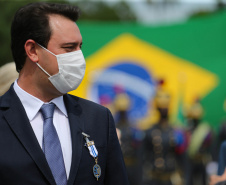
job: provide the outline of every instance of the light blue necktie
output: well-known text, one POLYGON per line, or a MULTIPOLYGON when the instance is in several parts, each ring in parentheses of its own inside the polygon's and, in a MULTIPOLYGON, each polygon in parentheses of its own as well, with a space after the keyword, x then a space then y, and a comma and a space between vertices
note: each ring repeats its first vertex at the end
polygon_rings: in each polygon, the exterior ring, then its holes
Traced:
POLYGON ((57 185, 66 185, 67 183, 67 178, 65 168, 62 151, 60 142, 55 128, 53 124, 53 113, 55 108, 55 104, 51 103, 49 104, 43 104, 43 105, 40 110, 42 114, 44 119, 43 132, 43 150, 45 154, 46 158, 51 170, 57 185))

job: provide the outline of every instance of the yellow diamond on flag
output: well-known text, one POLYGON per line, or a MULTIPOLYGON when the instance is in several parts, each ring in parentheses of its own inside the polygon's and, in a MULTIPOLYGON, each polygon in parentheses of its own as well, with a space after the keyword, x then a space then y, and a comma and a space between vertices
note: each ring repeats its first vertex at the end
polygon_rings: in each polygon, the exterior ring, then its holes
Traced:
MULTIPOLYGON (((159 48, 132 35, 127 33, 119 36, 107 44, 90 56, 86 58, 87 67, 85 76, 82 83, 77 90, 70 92, 72 94, 85 98, 92 99, 92 96, 91 87, 98 75, 102 73, 107 69, 112 66, 119 64, 123 61, 129 61, 132 63, 140 66, 150 73, 153 79, 163 79, 166 81, 165 88, 172 94, 172 102, 171 107, 173 112, 177 112, 179 99, 182 93, 183 99, 183 103, 189 105, 194 102, 194 99, 198 97, 203 98, 216 87, 218 80, 216 75, 198 66, 191 62, 187 61, 159 48)), ((136 79, 133 84, 136 88, 136 79)), ((141 92, 145 89, 136 89, 141 92)))

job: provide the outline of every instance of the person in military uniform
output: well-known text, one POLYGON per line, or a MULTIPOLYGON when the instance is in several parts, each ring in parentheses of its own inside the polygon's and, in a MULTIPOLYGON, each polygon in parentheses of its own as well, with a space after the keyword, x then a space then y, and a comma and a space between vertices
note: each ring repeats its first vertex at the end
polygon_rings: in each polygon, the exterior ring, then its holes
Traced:
POLYGON ((130 99, 129 97, 126 93, 122 92, 118 94, 117 93, 114 103, 114 107, 116 112, 115 119, 116 123, 116 127, 121 147, 126 167, 130 185, 141 185, 141 178, 142 174, 141 169, 142 171, 141 162, 141 146, 142 134, 130 121, 128 116, 128 112, 130 107, 130 99))
MULTIPOLYGON (((144 153, 143 176, 143 181, 144 185, 182 185, 182 179, 177 170, 177 156, 179 156, 178 150, 177 150, 180 145, 183 144, 183 137, 182 133, 175 129, 169 122, 169 115, 170 97, 169 93, 162 89, 163 88, 158 88, 156 94, 154 101, 155 106, 159 114, 159 121, 150 128, 146 130, 145 134, 143 147, 144 149, 144 153)), ((180 152, 183 153, 184 151, 180 152)))
POLYGON ((212 159, 210 151, 211 147, 212 138, 212 132, 211 128, 208 123, 202 121, 203 111, 204 113, 203 108, 199 101, 200 100, 196 100, 186 113, 186 118, 188 143, 188 147, 187 151, 188 155, 188 177, 189 175, 188 181, 188 185, 205 185, 207 184, 207 180, 206 167, 207 163, 211 161, 212 159))

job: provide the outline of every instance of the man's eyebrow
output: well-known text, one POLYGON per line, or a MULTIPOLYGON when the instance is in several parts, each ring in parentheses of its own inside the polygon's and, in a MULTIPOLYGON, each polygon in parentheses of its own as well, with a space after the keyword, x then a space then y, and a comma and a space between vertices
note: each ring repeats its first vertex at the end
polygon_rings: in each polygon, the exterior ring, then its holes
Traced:
POLYGON ((61 45, 62 47, 67 46, 73 46, 82 45, 82 41, 81 43, 77 42, 71 42, 67 43, 64 43, 61 45))

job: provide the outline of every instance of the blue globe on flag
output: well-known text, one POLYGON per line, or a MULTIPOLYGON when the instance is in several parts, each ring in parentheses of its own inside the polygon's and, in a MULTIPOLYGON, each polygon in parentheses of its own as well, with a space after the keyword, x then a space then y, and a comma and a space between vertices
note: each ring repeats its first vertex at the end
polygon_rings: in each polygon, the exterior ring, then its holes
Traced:
POLYGON ((129 96, 130 100, 130 108, 128 111, 129 117, 134 123, 138 119, 140 119, 145 116, 149 108, 150 103, 155 93, 155 82, 150 73, 143 67, 134 62, 130 61, 121 61, 121 62, 111 66, 107 68, 103 71, 96 75, 94 79, 92 79, 93 82, 90 89, 89 94, 89 98, 94 101, 101 104, 101 100, 113 102, 118 93, 125 93, 129 96))

